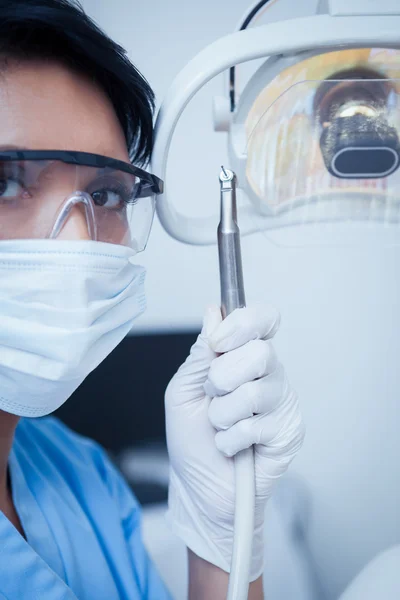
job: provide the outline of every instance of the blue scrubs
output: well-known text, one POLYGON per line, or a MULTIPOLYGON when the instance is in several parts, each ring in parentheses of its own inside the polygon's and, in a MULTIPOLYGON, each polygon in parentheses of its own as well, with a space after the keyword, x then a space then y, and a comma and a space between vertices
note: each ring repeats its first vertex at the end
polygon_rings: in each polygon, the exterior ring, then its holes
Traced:
POLYGON ((166 600, 171 598, 148 556, 142 542, 140 527, 140 506, 124 481, 99 445, 74 433, 52 416, 40 419, 22 419, 18 425, 9 463, 13 500, 27 538, 26 542, 0 510, 0 600, 166 600))

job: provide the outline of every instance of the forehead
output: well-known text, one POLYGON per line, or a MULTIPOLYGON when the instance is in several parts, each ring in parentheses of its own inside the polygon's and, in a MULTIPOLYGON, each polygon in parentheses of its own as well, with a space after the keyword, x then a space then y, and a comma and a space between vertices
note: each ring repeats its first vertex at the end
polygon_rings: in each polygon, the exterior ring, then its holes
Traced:
POLYGON ((106 155, 126 161, 129 159, 123 132, 112 105, 105 93, 86 77, 62 65, 38 60, 10 64, 9 68, 0 74, 0 147, 15 146, 30 149, 45 149, 76 150, 106 155))

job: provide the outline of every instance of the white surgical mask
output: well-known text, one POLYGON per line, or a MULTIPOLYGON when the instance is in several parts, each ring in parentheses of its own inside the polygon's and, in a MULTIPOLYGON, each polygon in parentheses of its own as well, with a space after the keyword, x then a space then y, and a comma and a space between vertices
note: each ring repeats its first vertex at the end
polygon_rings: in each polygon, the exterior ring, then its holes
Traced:
POLYGON ((0 409, 19 416, 38 417, 51 413, 64 403, 92 370, 113 350, 129 331, 135 318, 145 310, 144 280, 145 268, 130 263, 134 252, 128 247, 93 241, 36 240, 0 240, 0 409))

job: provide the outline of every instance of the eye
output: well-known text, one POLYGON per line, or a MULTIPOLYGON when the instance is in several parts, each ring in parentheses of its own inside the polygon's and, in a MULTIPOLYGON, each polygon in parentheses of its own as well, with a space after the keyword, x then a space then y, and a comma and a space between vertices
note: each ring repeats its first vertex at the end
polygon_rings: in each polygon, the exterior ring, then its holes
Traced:
POLYGON ((25 188, 24 188, 20 182, 14 179, 9 178, 5 178, 0 176, 0 198, 4 199, 11 198, 15 198, 21 195, 25 188))
POLYGON ((107 189, 103 189, 98 191, 92 192, 91 195, 96 206, 104 207, 112 209, 120 208, 126 204, 125 200, 122 196, 121 191, 117 190, 107 189))
POLYGON ((134 202, 137 195, 135 192, 136 186, 133 181, 126 182, 114 176, 106 176, 106 177, 94 180, 88 187, 87 191, 91 196, 95 205, 101 207, 112 210, 122 210, 126 205, 134 202))

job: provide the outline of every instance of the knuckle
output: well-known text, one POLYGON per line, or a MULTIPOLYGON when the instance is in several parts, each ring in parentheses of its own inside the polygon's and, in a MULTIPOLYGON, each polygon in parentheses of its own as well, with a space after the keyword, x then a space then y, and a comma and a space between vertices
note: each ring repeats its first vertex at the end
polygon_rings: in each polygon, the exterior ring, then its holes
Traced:
POLYGON ((225 437, 223 432, 217 432, 215 436, 215 443, 217 450, 221 452, 223 455, 227 456, 231 456, 227 447, 225 443, 225 437))
POLYGON ((270 324, 269 330, 265 332, 265 338, 270 338, 274 336, 278 330, 281 324, 281 314, 277 307, 274 305, 266 303, 262 303, 258 305, 258 311, 261 310, 264 315, 265 320, 270 324))
POLYGON ((269 380, 271 376, 267 376, 257 381, 258 389, 257 396, 255 397, 253 406, 257 410, 253 410, 253 414, 259 414, 268 415, 277 408, 281 399, 280 386, 274 382, 269 380))
POLYGON ((279 363, 278 359, 277 354, 273 345, 271 342, 266 342, 267 347, 266 354, 266 363, 270 366, 269 369, 270 372, 275 371, 279 363))
POLYGON ((277 364, 277 357, 276 352, 273 345, 271 341, 264 341, 264 350, 267 361, 273 359, 277 364))
POLYGON ((264 379, 266 389, 265 393, 268 393, 272 395, 279 401, 283 400, 285 396, 285 392, 288 388, 286 381, 286 376, 285 371, 281 363, 277 361, 275 369, 268 375, 264 379))
POLYGON ((266 372, 268 369, 269 371, 276 366, 277 360, 276 353, 271 342, 262 340, 255 340, 249 343, 253 345, 251 347, 251 351, 253 355, 253 360, 258 360, 260 365, 259 368, 258 377, 262 377, 266 372))
POLYGON ((235 425, 235 426, 238 436, 239 437, 243 438, 247 438, 249 435, 251 431, 251 423, 249 419, 244 419, 240 421, 235 425))
POLYGON ((208 417, 210 422, 215 429, 219 430, 223 430, 227 428, 222 412, 219 400, 219 398, 214 398, 210 403, 208 410, 208 417))
POLYGON ((263 354, 265 356, 269 356, 274 352, 272 342, 268 340, 259 340, 259 352, 263 354))
POLYGON ((269 352, 266 348, 267 342, 260 340, 253 340, 247 343, 248 361, 251 361, 251 363, 258 363, 262 366, 260 368, 264 367, 268 353, 269 356, 269 352))
POLYGON ((219 367, 217 360, 214 360, 210 367, 208 375, 208 380, 217 393, 223 392, 224 370, 219 367))
POLYGON ((260 379, 258 380, 254 380, 250 382, 243 384, 242 389, 244 398, 249 407, 249 410, 254 414, 258 413, 260 396, 262 393, 262 380, 260 379))

